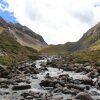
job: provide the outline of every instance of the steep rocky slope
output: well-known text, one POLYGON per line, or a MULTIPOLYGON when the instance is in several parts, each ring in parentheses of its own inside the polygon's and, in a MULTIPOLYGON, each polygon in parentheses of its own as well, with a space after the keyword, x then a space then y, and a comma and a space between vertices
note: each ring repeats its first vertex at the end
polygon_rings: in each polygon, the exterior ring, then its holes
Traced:
POLYGON ((9 35, 11 35, 14 39, 15 37, 16 41, 20 43, 21 45, 31 47, 35 49, 39 50, 44 47, 48 45, 47 44, 42 37, 42 36, 39 35, 34 32, 27 27, 25 26, 20 25, 22 24, 17 23, 13 24, 15 23, 11 23, 6 21, 1 17, 0 18, 0 33, 2 33, 2 31, 6 30, 4 31, 8 31, 9 35))

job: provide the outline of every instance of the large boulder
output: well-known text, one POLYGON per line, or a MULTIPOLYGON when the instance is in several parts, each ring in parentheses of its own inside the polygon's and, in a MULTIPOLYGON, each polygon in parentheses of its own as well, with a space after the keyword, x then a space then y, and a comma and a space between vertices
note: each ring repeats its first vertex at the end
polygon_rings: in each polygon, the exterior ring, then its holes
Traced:
POLYGON ((72 88, 77 89, 81 91, 85 91, 84 90, 85 87, 80 85, 70 84, 66 84, 66 85, 69 89, 72 88))
MULTIPOLYGON (((25 92, 20 95, 23 97, 23 100, 37 100, 38 98, 41 98, 41 99, 38 100, 42 100, 42 96, 43 94, 39 92, 28 91, 28 92, 25 92), (35 99, 36 97, 37 99, 35 99), (33 99, 34 98, 34 99, 33 99)), ((21 100, 22 100, 22 99, 21 100)))
POLYGON ((12 88, 12 90, 21 90, 30 89, 31 87, 31 85, 23 84, 25 85, 14 85, 12 88))
POLYGON ((7 78, 9 74, 5 67, 6 66, 0 65, 0 77, 5 78, 7 78))
POLYGON ((76 95, 75 99, 82 100, 93 100, 93 99, 89 94, 84 92, 80 92, 80 93, 76 95))
POLYGON ((41 88, 42 86, 47 87, 54 87, 54 83, 50 80, 42 80, 40 84, 41 88))

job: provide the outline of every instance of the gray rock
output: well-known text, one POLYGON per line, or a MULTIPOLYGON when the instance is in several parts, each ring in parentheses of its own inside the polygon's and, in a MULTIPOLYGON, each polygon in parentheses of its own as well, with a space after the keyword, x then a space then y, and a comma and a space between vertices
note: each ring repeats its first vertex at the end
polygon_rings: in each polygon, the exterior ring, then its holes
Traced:
POLYGON ((31 87, 31 85, 24 84, 26 85, 16 85, 12 87, 12 90, 21 90, 30 89, 31 87))
POLYGON ((80 92, 80 93, 76 95, 75 99, 84 100, 93 100, 93 99, 89 94, 84 92, 80 92))

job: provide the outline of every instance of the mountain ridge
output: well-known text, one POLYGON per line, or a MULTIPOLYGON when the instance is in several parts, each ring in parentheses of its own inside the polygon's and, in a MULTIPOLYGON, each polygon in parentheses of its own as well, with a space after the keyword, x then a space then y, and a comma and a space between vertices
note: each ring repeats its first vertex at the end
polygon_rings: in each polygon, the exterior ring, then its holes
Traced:
POLYGON ((14 23, 8 22, 1 17, 0 18, 0 30, 4 30, 9 31, 9 34, 13 36, 17 41, 18 42, 22 45, 25 46, 31 47, 35 49, 39 50, 44 47, 48 45, 47 44, 44 40, 43 37, 36 33, 32 31, 32 30, 25 26, 22 26, 22 25, 18 23, 14 23))
POLYGON ((98 23, 90 29, 84 34, 83 35, 78 41, 74 42, 68 42, 64 44, 57 45, 53 45, 49 46, 48 47, 41 50, 40 52, 42 53, 57 54, 64 54, 70 52, 82 51, 87 50, 100 50, 100 22, 98 23))

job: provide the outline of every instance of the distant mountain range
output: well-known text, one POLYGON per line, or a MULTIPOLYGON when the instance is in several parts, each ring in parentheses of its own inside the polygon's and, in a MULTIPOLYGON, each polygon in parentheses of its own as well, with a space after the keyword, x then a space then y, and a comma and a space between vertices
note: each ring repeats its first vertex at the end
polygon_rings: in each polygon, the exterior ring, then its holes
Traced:
MULTIPOLYGON (((39 56, 37 55, 40 54, 59 54, 66 54, 74 52, 85 51, 100 51, 100 23, 99 23, 87 31, 82 37, 79 41, 75 42, 68 42, 64 44, 54 45, 49 45, 44 41, 43 37, 29 29, 29 28, 18 23, 13 23, 5 21, 1 16, 0 19, 0 64, 8 65, 8 66, 12 64, 13 63, 23 61, 29 59, 34 59, 39 56)), ((97 57, 98 53, 99 52, 93 53, 97 56, 94 57, 97 57)))
POLYGON ((82 51, 87 50, 100 50, 100 21, 99 23, 87 31, 82 37, 79 41, 75 42, 68 42, 64 44, 55 45, 51 45, 46 48, 45 47, 42 51, 41 49, 41 53, 45 53, 56 54, 62 54, 70 52, 82 51))

